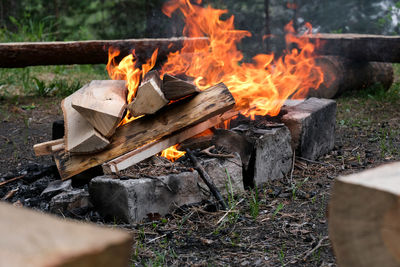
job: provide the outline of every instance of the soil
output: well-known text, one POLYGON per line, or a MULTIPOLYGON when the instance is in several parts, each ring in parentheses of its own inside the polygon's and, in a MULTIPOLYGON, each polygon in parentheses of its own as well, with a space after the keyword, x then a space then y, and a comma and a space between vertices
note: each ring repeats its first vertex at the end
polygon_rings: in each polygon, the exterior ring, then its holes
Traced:
MULTIPOLYGON (((336 177, 357 172, 389 162, 400 160, 400 98, 380 100, 355 94, 337 99, 338 105, 336 139, 334 150, 313 162, 296 157, 293 172, 284 179, 272 182, 263 188, 253 189, 229 199, 231 209, 227 212, 217 211, 214 201, 188 207, 181 207, 172 214, 165 217, 134 225, 127 225, 103 221, 93 209, 79 214, 72 213, 67 216, 128 229, 136 239, 132 259, 132 266, 154 265, 192 265, 196 266, 223 265, 250 266, 337 266, 328 235, 328 220, 326 210, 330 196, 330 192, 336 177)), ((48 183, 59 178, 51 166, 53 163, 51 157, 35 157, 32 148, 34 144, 50 140, 52 121, 63 118, 59 107, 60 98, 14 98, 12 99, 0 99, 0 182, 16 176, 25 176, 17 180, 0 187, 0 197, 17 205, 29 206, 37 209, 48 210, 48 196, 39 196, 48 183)), ((83 183, 72 183, 76 187, 85 188, 83 183)))

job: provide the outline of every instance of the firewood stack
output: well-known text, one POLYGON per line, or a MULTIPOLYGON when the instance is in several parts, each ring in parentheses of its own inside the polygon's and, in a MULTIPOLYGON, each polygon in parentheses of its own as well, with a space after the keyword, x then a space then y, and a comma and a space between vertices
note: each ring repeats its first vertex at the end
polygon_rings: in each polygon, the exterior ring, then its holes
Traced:
POLYGON ((235 102, 229 91, 224 84, 218 84, 201 92, 194 84, 167 74, 161 79, 158 71, 151 71, 146 74, 137 90, 136 95, 131 103, 127 103, 127 90, 125 81, 117 80, 92 81, 74 93, 63 100, 61 104, 64 116, 65 128, 64 138, 35 145, 34 149, 37 156, 53 154, 62 179, 66 179, 87 169, 119 157, 132 157, 123 154, 130 152, 134 156, 138 149, 147 151, 134 159, 135 163, 162 151, 170 146, 174 145, 234 116, 234 112, 225 113, 234 107, 235 102), (140 117, 124 125, 120 125, 128 110, 133 117, 140 117))

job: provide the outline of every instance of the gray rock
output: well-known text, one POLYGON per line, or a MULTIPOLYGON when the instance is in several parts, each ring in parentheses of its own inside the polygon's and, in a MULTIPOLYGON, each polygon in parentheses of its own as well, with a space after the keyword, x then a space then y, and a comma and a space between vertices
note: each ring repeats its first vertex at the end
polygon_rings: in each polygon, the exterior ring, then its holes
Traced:
POLYGON ((291 136, 287 127, 283 126, 284 127, 274 128, 269 130, 255 142, 255 157, 254 174, 253 185, 260 186, 266 183, 270 180, 283 178, 292 168, 292 159, 293 155, 290 142, 291 142, 291 136))
POLYGON ((68 180, 63 181, 61 180, 57 180, 50 182, 46 188, 45 188, 41 194, 41 196, 46 194, 51 193, 61 192, 68 191, 72 190, 72 180, 70 179, 68 180))
POLYGON ((213 180, 214 183, 223 195, 228 193, 227 188, 230 190, 228 184, 228 179, 227 173, 228 171, 232 187, 232 191, 235 193, 244 192, 242 162, 240 157, 238 153, 232 153, 236 156, 233 158, 214 158, 206 159, 201 162, 202 165, 213 180))
POLYGON ((335 100, 311 98, 299 104, 291 107, 285 107, 282 109, 288 113, 282 117, 282 121, 289 129, 292 136, 292 148, 296 151, 296 155, 309 159, 314 160, 323 155, 329 152, 333 149, 335 140, 336 105, 335 100))
POLYGON ((190 204, 199 202, 204 198, 198 185, 199 177, 198 172, 183 172, 183 173, 157 177, 156 179, 146 178, 122 180, 120 179, 114 179, 109 176, 100 176, 93 179, 90 183, 89 190, 92 202, 100 213, 104 216, 124 221, 130 223, 139 222, 148 216, 148 214, 159 214, 163 216, 170 212, 174 209, 185 204, 190 204))
POLYGON ((49 210, 54 213, 64 214, 67 211, 72 211, 75 209, 88 208, 92 206, 90 202, 89 194, 87 190, 81 189, 74 189, 69 191, 63 192, 53 197, 50 202, 49 206, 49 210))

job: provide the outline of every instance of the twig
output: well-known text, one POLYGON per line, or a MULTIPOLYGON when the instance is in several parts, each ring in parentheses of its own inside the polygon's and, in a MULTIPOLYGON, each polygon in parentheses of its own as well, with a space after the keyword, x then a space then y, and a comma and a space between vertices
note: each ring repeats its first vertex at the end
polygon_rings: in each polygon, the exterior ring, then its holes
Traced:
POLYGON ((245 199, 241 199, 241 200, 237 202, 235 206, 232 207, 228 210, 224 212, 225 214, 220 218, 216 224, 216 225, 220 224, 229 213, 233 212, 237 212, 238 211, 233 211, 233 207, 234 208, 244 200, 245 199))
POLYGON ((318 249, 323 246, 326 246, 322 244, 327 238, 328 240, 328 236, 323 236, 325 237, 322 237, 316 246, 310 250, 306 252, 305 256, 303 257, 303 261, 304 261, 314 252, 318 249))
POLYGON ((194 155, 190 149, 186 149, 187 154, 194 165, 194 168, 199 172, 200 176, 205 183, 209 188, 211 192, 220 204, 222 206, 223 210, 227 210, 228 208, 227 204, 225 202, 222 197, 221 193, 219 191, 216 187, 209 175, 199 161, 194 155))
POLYGON ((0 187, 14 181, 21 179, 25 177, 25 175, 20 175, 22 176, 18 176, 7 180, 0 183, 0 187))
POLYGON ((146 242, 148 244, 153 242, 157 240, 167 236, 167 234, 164 234, 160 236, 152 239, 146 242))

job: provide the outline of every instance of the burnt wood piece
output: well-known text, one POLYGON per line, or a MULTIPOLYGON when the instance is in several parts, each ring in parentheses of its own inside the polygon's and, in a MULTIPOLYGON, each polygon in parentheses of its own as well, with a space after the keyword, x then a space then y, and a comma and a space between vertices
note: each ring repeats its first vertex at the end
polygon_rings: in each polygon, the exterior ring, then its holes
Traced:
POLYGON ((338 265, 346 267, 357 266, 373 267, 374 266, 382 266, 389 267, 400 266, 400 229, 399 225, 400 217, 400 163, 392 163, 359 173, 341 177, 335 180, 329 206, 329 236, 333 246, 338 265))
POLYGON ((126 82, 122 80, 95 80, 90 82, 87 88, 79 94, 73 98, 71 103, 73 108, 77 111, 98 131, 105 137, 110 137, 115 131, 122 118, 125 111, 126 103, 127 88, 125 87, 126 82))
POLYGON ((68 266, 97 266, 101 267, 110 266, 116 266, 120 267, 127 266, 130 258, 132 243, 132 236, 126 231, 112 229, 91 224, 62 219, 58 217, 52 216, 25 208, 20 208, 14 207, 10 204, 0 203, 0 214, 1 218, 0 227, 1 240, 0 241, 0 248, 1 266, 51 266, 55 267, 68 266))
POLYGON ((128 105, 128 109, 133 116, 137 116, 149 114, 153 114, 169 103, 170 102, 166 99, 162 91, 162 81, 156 71, 150 72, 146 75, 141 84, 138 88, 136 95, 133 101, 128 105))
POLYGON ((203 91, 191 99, 187 99, 171 105, 169 105, 155 115, 145 116, 118 128, 112 138, 110 144, 106 150, 90 155, 74 155, 66 153, 63 150, 53 155, 62 179, 66 179, 87 169, 101 164, 124 154, 139 147, 189 126, 200 123, 214 116, 225 112, 233 108, 235 104, 235 100, 225 85, 220 83, 203 91))
POLYGON ((390 88, 393 82, 393 68, 391 63, 358 61, 352 60, 344 57, 332 56, 320 56, 315 58, 316 65, 320 67, 324 75, 324 80, 317 90, 309 90, 308 96, 323 98, 334 98, 347 91, 352 90, 360 90, 376 84, 381 84, 385 90, 390 88))
POLYGON ((301 38, 307 38, 313 43, 317 44, 316 53, 322 55, 332 55, 341 56, 358 61, 372 61, 383 62, 400 63, 400 36, 369 35, 361 34, 350 34, 326 34, 306 35, 301 38))
POLYGON ((185 97, 191 95, 199 93, 200 91, 195 85, 189 82, 185 81, 173 76, 166 74, 163 77, 163 83, 162 90, 165 96, 168 100, 177 100, 185 97))
POLYGON ((215 185, 212 180, 212 179, 190 149, 186 150, 188 156, 193 163, 194 164, 194 168, 199 172, 200 176, 204 182, 208 187, 213 195, 219 203, 224 211, 225 210, 229 209, 223 198, 220 192, 215 185))
POLYGON ((80 64, 103 64, 107 63, 108 57, 108 49, 112 47, 121 51, 120 55, 123 56, 129 55, 135 48, 135 53, 139 58, 143 62, 150 57, 154 50, 158 47, 158 60, 163 59, 171 52, 179 50, 182 46, 184 42, 207 42, 208 38, 201 37, 193 38, 181 38, 139 39, 111 40, 70 41, 66 42, 47 42, 3 43, 0 44, 0 67, 5 68, 11 68, 42 65, 57 65, 80 64))

